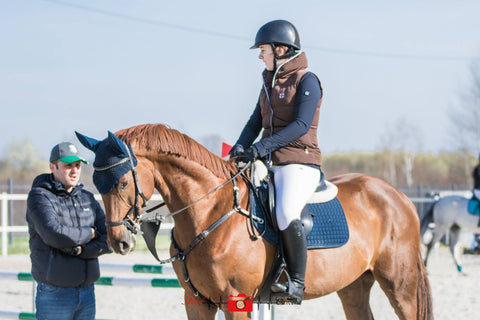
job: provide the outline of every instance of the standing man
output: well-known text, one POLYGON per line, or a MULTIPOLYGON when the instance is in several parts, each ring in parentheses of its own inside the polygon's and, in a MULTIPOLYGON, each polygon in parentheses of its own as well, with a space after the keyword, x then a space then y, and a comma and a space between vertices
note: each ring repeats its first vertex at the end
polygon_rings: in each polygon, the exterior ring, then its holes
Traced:
MULTIPOLYGON (((480 154, 479 152, 478 159, 478 163, 475 167, 472 173, 473 178, 474 182, 473 189, 473 199, 477 199, 477 201, 480 201, 480 154)), ((474 234, 474 240, 476 241, 477 245, 474 250, 479 250, 480 252, 480 234, 474 234)), ((478 226, 480 227, 480 220, 479 218, 478 226)))
POLYGON ((72 143, 62 142, 52 149, 50 157, 50 174, 41 174, 34 179, 27 201, 27 219, 30 237, 29 242, 33 277, 38 283, 36 297, 36 319, 95 319, 95 305, 94 282, 100 278, 98 256, 111 252, 107 243, 104 211, 91 193, 83 189, 83 185, 79 184, 82 162, 87 164, 86 160, 78 155, 77 149, 72 143))
POLYGON ((474 183, 473 188, 473 196, 480 200, 480 154, 479 152, 478 158, 479 162, 478 163, 475 167, 472 174, 474 183))

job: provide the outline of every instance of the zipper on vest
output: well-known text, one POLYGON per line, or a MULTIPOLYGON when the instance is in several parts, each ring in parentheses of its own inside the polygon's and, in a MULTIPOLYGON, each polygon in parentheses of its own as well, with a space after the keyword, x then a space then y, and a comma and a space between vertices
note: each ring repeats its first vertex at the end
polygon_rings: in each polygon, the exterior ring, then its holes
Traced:
MULTIPOLYGON (((265 82, 265 81, 262 76, 264 89, 266 95, 269 107, 271 112, 270 117, 270 137, 274 136, 273 135, 273 107, 272 107, 270 98, 268 92, 265 82)), ((271 166, 271 153, 269 150, 268 157, 268 161, 267 161, 271 166)))

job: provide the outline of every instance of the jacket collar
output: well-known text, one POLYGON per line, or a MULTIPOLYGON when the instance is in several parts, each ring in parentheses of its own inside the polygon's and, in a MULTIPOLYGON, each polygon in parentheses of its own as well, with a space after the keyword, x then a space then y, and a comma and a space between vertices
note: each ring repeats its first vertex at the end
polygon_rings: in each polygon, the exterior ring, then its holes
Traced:
POLYGON ((35 178, 32 184, 32 187, 38 187, 43 188, 52 192, 56 194, 66 194, 75 195, 79 193, 83 188, 83 184, 79 184, 69 193, 67 192, 61 183, 55 181, 52 173, 48 174, 47 173, 39 175, 35 178))
POLYGON ((300 52, 295 55, 283 63, 277 68, 275 72, 271 71, 264 70, 263 76, 264 76, 265 83, 271 83, 271 87, 273 88, 275 84, 275 79, 279 79, 286 78, 291 74, 299 70, 306 69, 308 66, 308 61, 305 52, 300 52))

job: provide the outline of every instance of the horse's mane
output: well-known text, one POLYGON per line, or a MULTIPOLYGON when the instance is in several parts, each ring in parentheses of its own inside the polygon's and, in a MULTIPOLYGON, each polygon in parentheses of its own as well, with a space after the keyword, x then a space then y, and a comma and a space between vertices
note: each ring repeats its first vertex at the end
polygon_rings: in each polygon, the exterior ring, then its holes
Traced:
POLYGON ((215 175, 220 178, 229 179, 232 173, 236 171, 234 164, 223 160, 208 150, 203 146, 188 136, 166 126, 162 124, 143 124, 120 130, 115 133, 122 140, 129 142, 133 146, 141 150, 156 151, 172 154, 189 159, 190 160, 196 162, 209 170, 215 175))

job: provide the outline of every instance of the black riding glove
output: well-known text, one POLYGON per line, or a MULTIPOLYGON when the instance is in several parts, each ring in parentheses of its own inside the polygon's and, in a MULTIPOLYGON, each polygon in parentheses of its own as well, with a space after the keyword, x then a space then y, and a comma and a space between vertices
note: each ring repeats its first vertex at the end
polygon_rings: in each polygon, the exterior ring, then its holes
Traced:
POLYGON ((243 146, 239 144, 237 144, 233 146, 229 153, 230 157, 235 157, 239 156, 239 155, 244 153, 245 151, 243 146))
POLYGON ((237 155, 235 159, 236 163, 242 162, 246 163, 250 162, 254 162, 255 160, 259 158, 259 154, 257 149, 255 146, 251 146, 242 153, 237 155))

